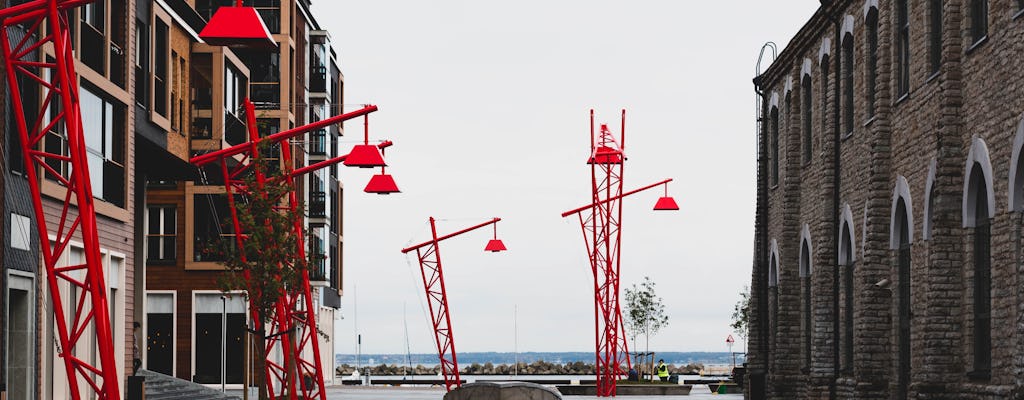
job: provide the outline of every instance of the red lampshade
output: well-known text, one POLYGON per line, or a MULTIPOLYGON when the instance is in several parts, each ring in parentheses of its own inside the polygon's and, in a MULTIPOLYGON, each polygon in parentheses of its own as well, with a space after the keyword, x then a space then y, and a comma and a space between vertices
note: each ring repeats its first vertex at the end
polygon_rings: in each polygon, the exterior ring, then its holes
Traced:
POLYGON ((486 251, 495 252, 503 251, 507 250, 505 246, 501 240, 497 239, 489 240, 484 250, 486 251))
POLYGON ((274 49, 277 45, 256 9, 252 7, 234 6, 224 6, 219 7, 199 34, 200 38, 208 44, 220 46, 274 49))
POLYGON ((672 197, 667 196, 663 197, 660 197, 654 207, 654 210, 679 210, 679 207, 676 202, 672 197))
POLYGON ((602 146, 597 148, 592 156, 588 160, 587 164, 594 164, 595 162, 598 164, 621 164, 624 159, 622 151, 610 147, 602 146))
POLYGON ((381 195, 385 195, 393 193, 401 193, 391 175, 382 173, 373 176, 365 188, 363 192, 372 193, 376 193, 381 195))
POLYGON ((363 144, 354 146, 345 160, 343 165, 364 168, 381 167, 386 166, 382 155, 376 145, 363 144))

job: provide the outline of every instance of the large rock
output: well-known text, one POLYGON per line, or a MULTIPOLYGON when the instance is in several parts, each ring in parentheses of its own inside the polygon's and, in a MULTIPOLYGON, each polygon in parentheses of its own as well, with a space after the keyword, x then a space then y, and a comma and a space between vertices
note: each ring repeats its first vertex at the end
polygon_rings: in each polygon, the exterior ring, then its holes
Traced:
POLYGON ((557 391, 538 384, 525 382, 476 382, 464 385, 446 394, 443 400, 552 400, 563 399, 557 391))

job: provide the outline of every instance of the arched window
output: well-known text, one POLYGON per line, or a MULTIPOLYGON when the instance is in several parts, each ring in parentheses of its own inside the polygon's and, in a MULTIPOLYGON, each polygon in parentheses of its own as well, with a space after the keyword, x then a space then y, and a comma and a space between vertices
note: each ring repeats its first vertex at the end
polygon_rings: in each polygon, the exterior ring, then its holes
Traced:
POLYGON ((801 110, 802 122, 801 126, 802 142, 802 161, 805 165, 810 163, 812 154, 812 98, 813 100, 811 77, 810 75, 803 75, 801 85, 801 110))
POLYGON ((898 325, 898 368, 897 393, 898 399, 907 399, 909 391, 910 376, 911 332, 911 249, 910 235, 911 229, 908 213, 907 205, 902 197, 897 200, 895 226, 897 230, 894 235, 897 239, 897 305, 898 311, 897 315, 898 325))
POLYGON ((972 40, 975 45, 987 37, 988 29, 988 0, 971 0, 970 16, 971 24, 971 30, 972 40))
POLYGON ((941 61, 942 31, 942 19, 943 15, 942 8, 943 0, 929 0, 929 15, 930 19, 929 36, 929 58, 930 72, 934 74, 939 72, 941 61))
POLYGON ((773 248, 769 260, 769 274, 768 279, 769 301, 770 305, 769 312, 769 344, 773 344, 778 330, 778 311, 779 307, 778 300, 778 257, 773 239, 773 248))
POLYGON ((771 153, 770 157, 771 167, 770 173, 771 181, 771 185, 777 185, 779 180, 779 111, 777 107, 773 107, 770 112, 771 146, 771 153))
POLYGON ((973 374, 979 377, 986 377, 990 375, 992 356, 991 319, 991 230, 987 183, 981 164, 976 162, 971 169, 968 186, 968 190, 972 190, 974 202, 967 206, 973 206, 973 218, 974 222, 972 239, 973 245, 973 312, 974 316, 973 327, 973 374))
MULTIPOLYGON (((802 304, 802 331, 804 368, 810 369, 811 364, 812 337, 813 327, 811 292, 811 273, 812 273, 810 244, 805 235, 800 247, 800 273, 802 304)), ((805 232, 808 230, 805 224, 805 232)))
POLYGON ((875 86, 877 78, 878 26, 878 9, 873 7, 867 12, 865 27, 866 36, 865 63, 865 76, 866 102, 867 114, 869 118, 874 117, 875 111, 876 90, 875 86))
POLYGON ((842 279, 841 283, 842 291, 842 360, 842 369, 848 372, 852 370, 853 364, 853 349, 854 345, 853 328, 853 282, 854 261, 853 238, 850 232, 852 228, 848 220, 844 220, 841 231, 840 266, 842 279))
POLYGON ((842 105, 843 103, 844 132, 848 135, 853 133, 854 127, 854 50, 854 42, 852 34, 847 34, 843 37, 841 58, 842 64, 842 86, 843 94, 842 105))
POLYGON ((896 68, 897 80, 897 96, 901 97, 909 93, 910 69, 910 49, 909 26, 909 0, 898 0, 895 2, 896 12, 895 40, 897 53, 897 64, 896 68))

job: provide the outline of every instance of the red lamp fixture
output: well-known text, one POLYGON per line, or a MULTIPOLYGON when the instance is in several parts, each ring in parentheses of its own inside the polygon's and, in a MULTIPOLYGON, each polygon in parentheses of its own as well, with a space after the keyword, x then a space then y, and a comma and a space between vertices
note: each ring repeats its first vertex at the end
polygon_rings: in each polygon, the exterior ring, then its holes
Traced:
POLYGON ((237 0, 236 6, 220 6, 202 30, 199 35, 202 40, 211 45, 235 47, 267 49, 276 49, 277 45, 256 9, 252 7, 245 7, 242 0, 237 0))
MULTIPOLYGON (((369 193, 375 193, 381 195, 387 195, 393 193, 401 193, 391 174, 386 174, 384 165, 383 167, 382 165, 380 174, 372 176, 366 187, 364 188, 364 192, 369 193)), ((390 140, 378 146, 381 150, 382 156, 385 148, 391 145, 390 140)))
POLYGON ((368 115, 364 117, 364 144, 354 146, 344 162, 344 165, 365 168, 385 167, 386 164, 377 146, 369 144, 368 135, 368 115))
POLYGON ((664 184, 665 188, 665 196, 659 198, 654 207, 653 210, 660 211, 675 211, 680 209, 674 198, 668 196, 667 189, 667 182, 664 184))
POLYGON ((497 224, 494 224, 494 238, 488 241, 485 247, 484 251, 494 252, 498 252, 507 250, 507 249, 501 240, 497 238, 496 234, 496 230, 497 224))

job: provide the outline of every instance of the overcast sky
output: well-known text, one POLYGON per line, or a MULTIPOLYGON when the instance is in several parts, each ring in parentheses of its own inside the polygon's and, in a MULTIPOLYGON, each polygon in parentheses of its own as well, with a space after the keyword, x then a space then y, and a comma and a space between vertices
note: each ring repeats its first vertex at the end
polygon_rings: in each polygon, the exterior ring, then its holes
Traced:
MULTIPOLYGON (((336 1, 316 0, 312 10, 332 38, 346 81, 345 104, 373 103, 381 108, 370 118, 371 138, 394 140, 386 156, 402 193, 386 197, 361 192, 373 172, 345 168, 343 319, 335 322, 335 352, 356 353, 356 331, 363 335, 362 353, 404 353, 403 308, 412 353, 436 352, 417 260, 399 253, 403 247, 430 239, 428 216, 440 218, 439 231, 444 234, 499 216, 498 234, 510 251, 486 254, 482 249, 492 232, 485 228, 441 243, 441 250, 456 347, 459 352, 513 351, 518 336, 518 351, 594 351, 593 279, 577 219, 560 217, 561 212, 589 203, 589 108, 618 131, 619 109, 627 108, 625 190, 672 177, 669 190, 682 208, 678 213, 652 212, 658 189, 628 197, 624 203, 621 280, 623 289, 650 275, 668 311, 669 325, 649 341, 652 351, 724 351, 733 307, 750 278, 755 196, 755 103, 752 82, 758 53, 764 42, 775 41, 782 48, 819 6, 815 1, 508 1, 408 0, 336 1)), ((349 122, 348 140, 358 139, 362 126, 349 122)))

